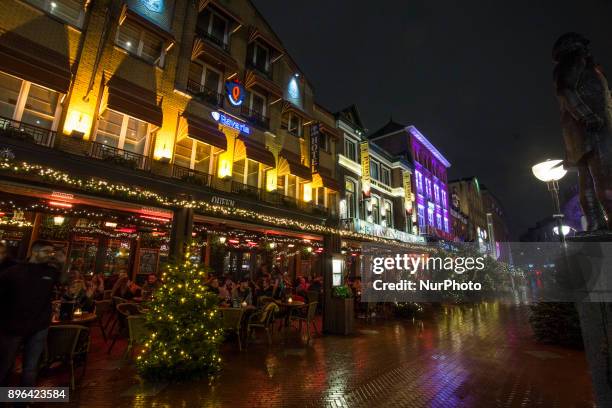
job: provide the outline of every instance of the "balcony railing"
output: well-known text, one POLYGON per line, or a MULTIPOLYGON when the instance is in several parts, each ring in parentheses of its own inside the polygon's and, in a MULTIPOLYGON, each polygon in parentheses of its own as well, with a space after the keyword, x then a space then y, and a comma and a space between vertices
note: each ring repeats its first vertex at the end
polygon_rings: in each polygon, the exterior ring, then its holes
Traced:
POLYGON ((266 67, 259 64, 256 64, 251 61, 247 61, 246 63, 246 67, 257 72, 265 77, 270 80, 274 80, 273 79, 272 71, 269 66, 267 70, 266 67))
POLYGON ((216 107, 223 107, 224 95, 201 84, 197 82, 192 80, 188 80, 187 88, 189 92, 193 94, 196 98, 202 101, 210 104, 216 107))
POLYGON ((186 182, 200 186, 209 188, 213 187, 213 176, 209 174, 196 170, 174 164, 172 166, 172 177, 182 180, 186 182))
POLYGON ((229 43, 224 41, 224 39, 221 39, 209 33, 205 30, 201 29, 196 29, 196 34, 204 39, 208 41, 225 51, 228 52, 230 51, 230 45, 229 43))
POLYGON ((251 109, 247 106, 243 105, 241 107, 241 114, 246 118, 248 122, 254 125, 264 129, 269 129, 270 119, 259 112, 259 111, 251 109))
POLYGON ((290 209, 300 210, 313 215, 330 216, 330 211, 326 208, 292 197, 286 196, 276 191, 269 191, 228 179, 222 179, 210 174, 178 165, 159 162, 152 163, 151 159, 144 155, 124 150, 104 144, 67 136, 54 140, 55 132, 32 126, 4 118, 0 118, 0 137, 9 137, 48 147, 67 154, 91 158, 107 162, 133 170, 145 171, 157 177, 170 177, 198 187, 239 195, 240 197, 260 201, 290 209))
POLYGON ((0 117, 0 130, 5 135, 12 138, 23 140, 27 140, 39 145, 47 146, 51 146, 55 140, 56 132, 40 127, 22 122, 15 121, 11 119, 3 117, 0 117))
POLYGON ((119 165, 133 169, 137 169, 148 170, 150 167, 149 162, 149 158, 146 156, 96 142, 92 142, 90 156, 94 158, 99 159, 119 165))

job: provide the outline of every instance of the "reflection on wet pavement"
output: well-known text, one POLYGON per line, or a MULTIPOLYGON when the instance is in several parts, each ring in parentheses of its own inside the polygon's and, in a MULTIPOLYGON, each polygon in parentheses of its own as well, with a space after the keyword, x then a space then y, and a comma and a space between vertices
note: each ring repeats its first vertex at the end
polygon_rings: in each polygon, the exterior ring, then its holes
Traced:
POLYGON ((307 347, 297 334, 284 347, 278 340, 271 349, 263 342, 250 345, 247 351, 238 352, 232 343, 225 346, 225 370, 213 381, 204 380, 181 384, 160 384, 138 389, 138 380, 130 366, 107 368, 109 361, 105 353, 92 352, 91 364, 79 390, 70 405, 105 407, 321 407, 554 407, 593 407, 590 380, 583 351, 540 345, 532 341, 527 319, 527 308, 494 304, 481 304, 477 306, 441 308, 423 322, 408 320, 382 319, 358 323, 357 333, 351 337, 317 336, 307 347))

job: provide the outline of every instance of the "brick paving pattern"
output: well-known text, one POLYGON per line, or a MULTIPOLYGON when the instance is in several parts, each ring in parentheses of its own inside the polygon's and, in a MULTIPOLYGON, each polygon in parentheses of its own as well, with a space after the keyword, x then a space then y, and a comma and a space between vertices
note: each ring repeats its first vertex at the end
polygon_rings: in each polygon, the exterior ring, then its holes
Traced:
MULTIPOLYGON (((439 310, 421 323, 410 320, 386 319, 358 320, 356 335, 347 337, 316 336, 308 346, 296 333, 283 345, 278 336, 270 349, 263 340, 249 345, 247 351, 238 352, 236 345, 230 342, 224 345, 225 364, 223 372, 215 379, 179 384, 141 385, 131 364, 120 360, 126 343, 118 343, 110 357, 106 353, 106 349, 95 328, 90 363, 77 391, 71 397, 71 402, 61 406, 107 407, 420 407, 594 407, 590 380, 584 354, 580 351, 537 344, 531 339, 526 309, 495 304, 483 304, 473 307, 451 307, 439 310)), ((43 385, 52 385, 65 380, 61 372, 41 378, 43 385)))

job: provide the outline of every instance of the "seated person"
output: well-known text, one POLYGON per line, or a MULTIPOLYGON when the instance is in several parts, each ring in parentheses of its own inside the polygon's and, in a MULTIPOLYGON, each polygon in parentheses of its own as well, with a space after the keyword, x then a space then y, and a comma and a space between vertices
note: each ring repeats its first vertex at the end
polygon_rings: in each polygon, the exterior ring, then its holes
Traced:
POLYGON ((155 291, 162 285, 158 278, 156 274, 151 273, 147 275, 147 279, 141 290, 143 298, 150 299, 155 291))
POLYGON ((212 277, 209 281, 206 286, 212 292, 218 295, 220 294, 220 287, 218 278, 214 277, 212 277))
POLYGON ((111 292, 111 297, 119 297, 124 299, 129 300, 140 295, 141 291, 140 287, 133 282, 128 278, 127 273, 121 273, 111 292))
POLYGON ((248 305, 252 305, 252 294, 251 289, 249 286, 249 280, 243 277, 240 281, 238 286, 233 289, 232 294, 232 303, 235 305, 241 305, 244 301, 248 305))
POLYGON ((92 293, 87 291, 83 280, 77 279, 72 282, 67 290, 62 297, 62 301, 75 301, 75 309, 80 309, 86 312, 93 312, 95 308, 95 303, 93 299, 92 293))

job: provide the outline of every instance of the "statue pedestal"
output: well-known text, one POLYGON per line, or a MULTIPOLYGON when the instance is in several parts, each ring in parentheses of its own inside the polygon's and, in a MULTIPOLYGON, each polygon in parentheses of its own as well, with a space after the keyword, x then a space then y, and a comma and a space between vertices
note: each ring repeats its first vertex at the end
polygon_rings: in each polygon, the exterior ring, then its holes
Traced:
MULTIPOLYGON (((590 370, 597 406, 606 407, 612 407, 612 303, 590 302, 580 302, 575 304, 579 315, 585 351, 590 370)), ((567 242, 577 246, 581 243, 596 246, 600 243, 604 243, 607 247, 603 249, 606 251, 612 241, 612 232, 602 233, 583 234, 579 236, 568 238, 567 242)), ((610 253, 602 252, 609 257, 610 253)))

